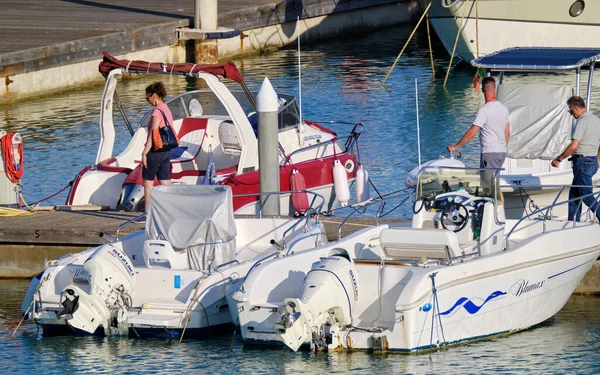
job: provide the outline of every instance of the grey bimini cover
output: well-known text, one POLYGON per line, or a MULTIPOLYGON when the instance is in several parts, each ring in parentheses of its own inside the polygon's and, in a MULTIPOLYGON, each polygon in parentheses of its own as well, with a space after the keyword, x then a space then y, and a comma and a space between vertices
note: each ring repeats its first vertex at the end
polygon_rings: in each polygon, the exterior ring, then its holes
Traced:
POLYGON ((568 86, 529 84, 502 84, 498 86, 497 95, 498 100, 508 108, 511 134, 508 146, 508 157, 516 159, 553 159, 564 150, 571 140, 573 120, 569 113, 566 103, 567 99, 573 95, 573 89, 568 86))
POLYGON ((235 237, 237 233, 234 214, 231 189, 227 186, 203 185, 163 185, 152 188, 146 224, 146 235, 147 239, 168 241, 175 251, 188 251, 189 269, 210 271, 219 265, 233 260, 235 256, 235 237))

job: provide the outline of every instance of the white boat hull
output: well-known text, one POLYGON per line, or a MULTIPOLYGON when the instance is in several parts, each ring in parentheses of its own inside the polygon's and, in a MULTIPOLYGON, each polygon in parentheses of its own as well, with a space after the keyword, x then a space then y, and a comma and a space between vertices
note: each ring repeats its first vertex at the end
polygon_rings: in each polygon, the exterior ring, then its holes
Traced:
MULTIPOLYGON (((286 242, 286 250, 300 251, 317 246, 326 239, 323 227, 310 221, 286 233, 288 228, 302 219, 280 219, 276 218, 258 219, 236 219, 238 247, 235 260, 210 271, 170 268, 172 266, 148 266, 142 249, 146 238, 144 232, 137 232, 115 243, 94 248, 50 262, 46 270, 33 280, 22 307, 23 312, 43 328, 45 335, 64 334, 83 334, 170 338, 195 338, 232 331, 233 327, 226 297, 227 293, 231 293, 254 265, 264 258, 279 256, 278 243, 286 242), (73 327, 71 314, 60 314, 65 300, 64 290, 72 285, 82 289, 81 298, 85 294, 94 294, 89 275, 84 264, 100 249, 107 246, 117 248, 130 259, 135 277, 135 288, 126 301, 128 306, 111 315, 111 319, 101 323, 92 333, 73 327)), ((80 311, 84 307, 80 299, 80 311)))
MULTIPOLYGON (((477 258, 449 267, 437 267, 423 268, 389 264, 377 278, 381 262, 363 263, 356 261, 360 288, 358 294, 365 297, 354 316, 354 326, 340 329, 336 334, 340 339, 331 345, 335 349, 416 352, 526 329, 547 320, 561 309, 600 253, 597 224, 568 229, 568 235, 557 228, 556 235, 542 236, 486 258, 477 258), (432 336, 432 313, 434 307, 430 275, 435 274, 440 315, 435 316, 432 336), (381 281, 381 301, 377 295, 377 280, 381 281), (574 238, 587 240, 573 242, 574 238)), ((341 242, 286 258, 267 262, 254 270, 245 283, 246 291, 232 295, 229 299, 231 312, 237 315, 245 343, 256 344, 283 345, 282 333, 286 330, 280 325, 283 296, 300 298, 302 291, 301 283, 314 262, 334 248, 359 248, 366 244, 375 244, 380 232, 390 226, 385 225, 361 231, 341 242)), ((541 229, 541 221, 531 221, 530 230, 537 225, 541 229)), ((566 221, 554 226, 570 226, 566 221)))

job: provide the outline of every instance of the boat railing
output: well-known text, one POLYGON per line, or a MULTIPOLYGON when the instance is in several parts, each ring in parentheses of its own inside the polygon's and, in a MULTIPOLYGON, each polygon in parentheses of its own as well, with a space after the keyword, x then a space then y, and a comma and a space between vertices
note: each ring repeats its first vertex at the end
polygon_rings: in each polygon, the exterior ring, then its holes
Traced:
POLYGON ((355 138, 357 138, 361 133, 352 133, 347 135, 341 136, 336 136, 331 139, 315 144, 306 146, 298 149, 294 151, 288 155, 285 155, 284 161, 284 165, 288 163, 292 163, 292 158, 295 154, 308 151, 308 150, 315 149, 323 148, 322 153, 319 157, 321 158, 327 156, 325 153, 329 144, 333 144, 335 148, 335 143, 339 140, 346 140, 346 151, 351 148, 347 146, 352 146, 355 138))
POLYGON ((316 222, 319 222, 319 217, 326 202, 324 196, 316 192, 305 190, 290 190, 292 191, 254 193, 244 194, 238 194, 233 197, 254 196, 266 196, 259 204, 257 217, 262 218, 262 211, 269 198, 275 195, 289 194, 291 199, 291 194, 302 194, 306 193, 312 196, 309 207, 303 214, 303 219, 296 222, 291 226, 285 230, 282 236, 282 243, 278 244, 282 250, 286 249, 287 245, 285 242, 285 237, 303 223, 308 226, 310 219, 314 217, 316 222))
MULTIPOLYGON (((554 208, 563 205, 568 204, 571 202, 578 202, 577 207, 577 211, 581 210, 583 204, 583 200, 588 197, 593 197, 596 202, 600 200, 600 191, 594 192, 578 197, 569 199, 559 202, 557 202, 563 191, 567 188, 575 187, 576 188, 586 187, 596 190, 600 190, 600 185, 589 186, 583 185, 551 185, 554 187, 560 187, 560 189, 552 203, 552 204, 538 209, 521 217, 508 233, 505 240, 506 244, 506 250, 510 250, 510 237, 515 231, 524 221, 533 217, 542 218, 542 233, 546 233, 547 229, 546 221, 552 218, 552 213, 554 208)), ((581 213, 582 216, 587 217, 591 214, 595 217, 596 215, 596 211, 600 210, 600 201, 599 206, 592 210, 591 206, 581 213)), ((572 220, 572 225, 573 229, 580 222, 576 220, 572 220)))
POLYGON ((392 211, 396 209, 409 200, 413 193, 414 188, 411 187, 398 190, 375 198, 371 198, 363 202, 358 203, 342 208, 344 210, 350 210, 350 213, 346 215, 338 227, 338 240, 342 239, 342 230, 344 226, 354 215, 364 215, 369 207, 376 207, 377 209, 375 216, 377 227, 381 218, 392 211), (384 213, 384 209, 389 202, 394 200, 400 200, 400 203, 396 204, 394 208, 384 213))
POLYGON ((130 224, 135 222, 136 223, 142 222, 142 221, 146 216, 146 212, 144 212, 139 215, 132 218, 122 223, 117 227, 114 242, 119 241, 120 230, 124 227, 130 224))
MULTIPOLYGON (((323 195, 312 191, 304 190, 295 190, 291 191, 269 192, 262 192, 232 195, 234 198, 239 197, 255 196, 259 197, 266 196, 258 205, 258 210, 257 214, 258 218, 263 218, 263 209, 268 199, 273 196, 297 194, 303 194, 305 193, 312 197, 309 207, 304 213, 304 220, 296 222, 293 226, 289 228, 285 231, 283 237, 285 237, 289 232, 295 228, 302 222, 306 223, 313 217, 315 216, 317 223, 326 201, 323 195)), ((117 227, 115 235, 115 241, 118 241, 120 237, 120 232, 122 228, 132 223, 137 223, 142 222, 142 219, 145 218, 147 213, 144 212, 122 223, 117 227)))

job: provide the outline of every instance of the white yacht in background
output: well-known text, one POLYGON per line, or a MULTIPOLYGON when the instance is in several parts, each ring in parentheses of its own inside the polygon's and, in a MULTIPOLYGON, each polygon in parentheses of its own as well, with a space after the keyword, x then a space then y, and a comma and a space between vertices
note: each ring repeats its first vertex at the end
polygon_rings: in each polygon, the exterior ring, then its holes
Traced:
POLYGON ((418 0, 420 6, 424 11, 430 2, 429 18, 432 26, 446 49, 452 54, 458 31, 460 32, 455 54, 467 62, 477 57, 509 47, 524 46, 563 47, 600 47, 600 17, 600 2, 592 0, 418 0))

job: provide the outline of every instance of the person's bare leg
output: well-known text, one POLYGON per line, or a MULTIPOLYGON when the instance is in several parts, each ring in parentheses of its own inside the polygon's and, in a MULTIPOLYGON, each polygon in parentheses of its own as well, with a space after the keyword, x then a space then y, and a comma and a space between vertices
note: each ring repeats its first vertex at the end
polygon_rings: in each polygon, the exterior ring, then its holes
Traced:
POLYGON ((169 185, 171 184, 171 180, 159 180, 159 184, 162 185, 169 185))
POLYGON ((152 180, 145 180, 143 181, 144 185, 144 190, 145 208, 145 212, 148 212, 150 195, 150 192, 154 185, 154 181, 152 180))

